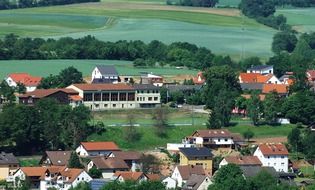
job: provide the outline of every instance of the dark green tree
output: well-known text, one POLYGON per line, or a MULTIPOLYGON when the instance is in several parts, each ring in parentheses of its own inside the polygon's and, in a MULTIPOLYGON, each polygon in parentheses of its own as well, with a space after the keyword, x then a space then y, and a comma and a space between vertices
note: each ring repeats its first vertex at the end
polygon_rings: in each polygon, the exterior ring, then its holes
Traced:
POLYGON ((291 149, 296 152, 300 151, 302 147, 302 139, 300 129, 296 128, 293 128, 289 134, 288 137, 288 142, 291 146, 291 149))
POLYGON ((260 100, 259 94, 255 92, 254 91, 251 95, 250 99, 248 99, 247 103, 247 107, 248 115, 251 119, 254 125, 257 125, 260 117, 260 115, 262 111, 262 104, 260 100))
POLYGON ((102 176, 102 171, 98 169, 94 166, 89 170, 88 174, 93 178, 101 178, 102 176))
POLYGON ((82 165, 80 160, 77 154, 75 153, 77 152, 72 152, 69 160, 68 163, 67 167, 70 168, 84 168, 84 166, 82 165))
POLYGON ((272 47, 272 51, 277 54, 278 54, 284 51, 291 53, 294 50, 298 40, 294 33, 293 33, 289 31, 285 31, 277 33, 276 33, 273 38, 272 47))
POLYGON ((250 139, 254 137, 254 132, 250 131, 252 130, 248 130, 242 133, 242 134, 245 139, 247 139, 247 141, 248 143, 250 139))
POLYGON ((278 94, 276 92, 272 92, 268 94, 267 94, 264 101, 263 100, 264 116, 265 121, 269 123, 270 124, 275 124, 277 121, 278 115, 279 115, 281 111, 281 107, 282 101, 278 94))
POLYGON ((242 0, 239 6, 243 14, 247 16, 252 18, 259 17, 267 17, 271 15, 275 12, 275 5, 273 1, 271 0, 242 0))
POLYGON ((210 185, 208 189, 209 190, 244 190, 248 189, 247 186, 246 180, 244 179, 242 171, 239 166, 238 166, 234 164, 229 164, 224 166, 219 169, 214 177, 214 184, 210 185))
POLYGON ((231 115, 231 111, 235 104, 235 99, 240 95, 241 89, 236 75, 233 69, 228 66, 217 66, 209 68, 204 74, 206 79, 206 84, 204 88, 204 98, 206 102, 206 107, 211 110, 209 121, 209 128, 211 124, 212 125, 210 121, 214 120, 210 118, 215 116, 215 120, 219 127, 228 126, 231 115))
POLYGON ((80 182, 80 183, 75 186, 76 187, 71 187, 70 190, 92 190, 89 184, 90 183, 84 182, 80 182))

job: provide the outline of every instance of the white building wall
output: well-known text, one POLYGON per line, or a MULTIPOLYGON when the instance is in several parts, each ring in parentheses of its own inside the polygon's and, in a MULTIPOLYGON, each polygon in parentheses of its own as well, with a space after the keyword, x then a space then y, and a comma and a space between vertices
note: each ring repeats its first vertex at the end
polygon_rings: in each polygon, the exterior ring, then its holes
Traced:
POLYGON ((168 189, 175 189, 176 187, 176 180, 170 177, 168 177, 166 178, 161 182, 165 184, 167 190, 168 189))
POLYGON ((212 182, 209 177, 206 177, 204 181, 202 183, 198 188, 197 190, 208 190, 209 185, 213 184, 212 183, 212 182))
POLYGON ((177 167, 176 167, 173 172, 171 178, 175 179, 177 183, 177 187, 182 187, 183 185, 186 181, 182 179, 182 177, 177 167))
POLYGON ((254 153, 254 156, 257 156, 258 158, 261 162, 263 166, 265 166, 274 167, 277 172, 288 172, 288 156, 278 155, 273 155, 267 156, 269 155, 263 155, 263 154, 258 147, 254 153))
POLYGON ((221 168, 223 166, 227 165, 228 163, 225 158, 219 163, 219 168, 221 168))
POLYGON ((92 72, 92 80, 96 78, 98 79, 102 78, 102 75, 96 66, 92 72))
POLYGON ((5 80, 10 87, 16 87, 17 86, 17 82, 16 84, 15 82, 11 77, 7 77, 5 80))
POLYGON ((212 139, 215 143, 217 145, 230 145, 234 144, 233 140, 230 138, 212 138, 212 139))
POLYGON ((71 187, 76 187, 79 183, 84 182, 89 182, 93 179, 88 175, 88 173, 84 171, 82 172, 81 173, 71 184, 72 185, 70 186, 65 187, 64 190, 67 190, 71 188, 69 187, 73 186, 71 187))
POLYGON ((267 83, 272 84, 281 84, 281 82, 277 77, 273 76, 267 81, 267 83))
POLYGON ((82 145, 81 145, 76 149, 76 153, 81 157, 85 157, 90 155, 88 153, 82 145))

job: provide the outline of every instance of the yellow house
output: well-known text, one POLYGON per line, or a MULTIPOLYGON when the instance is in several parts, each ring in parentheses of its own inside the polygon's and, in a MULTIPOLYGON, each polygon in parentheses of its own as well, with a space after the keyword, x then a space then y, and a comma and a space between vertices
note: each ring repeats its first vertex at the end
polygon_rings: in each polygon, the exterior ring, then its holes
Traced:
POLYGON ((0 152, 0 180, 6 180, 8 177, 13 175, 15 171, 19 168, 19 163, 15 156, 11 153, 0 152))
POLYGON ((210 150, 210 149, 203 147, 192 147, 188 148, 181 148, 179 149, 180 159, 180 165, 199 165, 203 167, 203 169, 205 169, 209 175, 212 175, 212 160, 213 156, 210 150))

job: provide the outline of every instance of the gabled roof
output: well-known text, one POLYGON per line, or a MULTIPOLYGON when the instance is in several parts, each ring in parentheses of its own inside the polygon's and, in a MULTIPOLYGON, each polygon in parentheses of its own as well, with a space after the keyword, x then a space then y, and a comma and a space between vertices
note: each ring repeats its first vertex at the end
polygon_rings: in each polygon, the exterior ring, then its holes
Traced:
POLYGON ((202 137, 203 138, 213 138, 217 137, 226 138, 224 137, 228 138, 232 137, 232 135, 228 130, 222 129, 209 129, 207 130, 198 130, 193 133, 192 136, 202 137))
POLYGON ((257 77, 262 75, 259 73, 240 73, 240 78, 243 84, 244 83, 257 83, 257 77))
POLYGON ((71 183, 76 180, 77 177, 83 172, 85 171, 82 169, 67 168, 59 173, 61 174, 61 175, 65 177, 67 177, 68 180, 65 181, 65 183, 71 183))
POLYGON ((157 181, 161 180, 161 176, 157 174, 145 174, 147 177, 149 181, 157 181))
POLYGON ((7 76, 10 77, 14 82, 24 84, 26 86, 35 86, 39 85, 40 82, 42 78, 40 77, 38 77, 32 76, 27 73, 12 73, 7 76))
POLYGON ((118 178, 121 177, 126 181, 126 180, 130 180, 135 181, 142 179, 140 178, 145 176, 144 175, 143 172, 139 172, 123 171, 116 171, 114 175, 114 176, 118 178))
POLYGON ((257 83, 266 83, 275 75, 271 74, 266 74, 268 75, 258 75, 257 78, 257 83))
POLYGON ((44 98, 49 96, 58 92, 62 92, 67 94, 72 95, 78 94, 79 93, 71 89, 59 88, 61 89, 36 89, 35 91, 29 92, 28 93, 19 95, 19 97, 23 97, 25 98, 29 97, 38 98, 44 98))
POLYGON ((115 67, 116 66, 110 65, 97 65, 96 68, 98 68, 98 69, 102 75, 117 75, 118 77, 118 73, 115 67))
POLYGON ((85 150, 90 151, 120 151, 119 147, 113 142, 111 141, 106 141, 102 142, 81 142, 81 144, 84 148, 85 150))
POLYGON ((228 156, 224 158, 227 162, 231 164, 242 165, 256 165, 261 166, 262 164, 259 159, 255 156, 228 156))
POLYGON ((288 93, 288 85, 284 84, 264 84, 263 86, 262 93, 265 93, 266 94, 274 91, 278 93, 279 94, 284 94, 288 93))
POLYGON ((183 165, 181 166, 177 166, 177 168, 183 180, 188 180, 188 179, 192 174, 205 175, 206 173, 202 166, 198 165, 194 166, 195 165, 183 165))
POLYGON ((287 156, 289 154, 287 148, 286 149, 285 145, 281 144, 260 144, 258 147, 264 156, 269 155, 282 155, 287 156))
POLYGON ((273 67, 272 65, 260 65, 256 66, 252 66, 246 70, 261 70, 270 68, 274 68, 273 67))
MULTIPOLYGON (((73 84, 73 86, 84 91, 107 91, 105 90, 111 91, 115 91, 124 90, 128 91, 133 90, 135 89, 133 87, 126 84, 111 84, 107 83, 105 84, 73 84)), ((71 88, 72 85, 68 87, 69 88, 71 88)))
POLYGON ((113 155, 114 155, 115 158, 118 158, 124 160, 140 160, 140 159, 142 155, 141 153, 134 151, 114 151, 110 154, 113 155))
POLYGON ((49 159, 52 164, 52 165, 59 166, 65 166, 67 165, 70 158, 72 152, 70 151, 46 151, 45 153, 49 159))
POLYGON ((44 176, 46 171, 47 171, 47 168, 45 167, 20 167, 20 171, 21 169, 22 171, 26 176, 31 177, 40 177, 44 176))
POLYGON ((255 176, 261 171, 265 171, 272 175, 273 176, 277 178, 279 177, 279 176, 274 167, 269 167, 253 166, 240 166, 241 169, 245 177, 251 177, 255 176))
POLYGON ((129 168, 125 161, 121 159, 110 157, 107 158, 103 157, 95 157, 90 160, 95 164, 95 166, 99 169, 129 169, 129 168))
POLYGON ((192 174, 189 178, 186 183, 183 187, 183 190, 197 190, 203 182, 203 181, 208 177, 204 175, 200 175, 192 174))
POLYGON ((187 158, 192 159, 198 158, 201 159, 205 159, 205 157, 212 157, 213 155, 210 150, 210 149, 203 147, 198 148, 196 147, 191 147, 189 148, 179 148, 179 151, 184 154, 187 158))
POLYGON ((0 165, 4 165, 11 164, 18 165, 19 163, 19 162, 15 156, 14 157, 13 153, 9 153, 1 152, 0 155, 0 165))

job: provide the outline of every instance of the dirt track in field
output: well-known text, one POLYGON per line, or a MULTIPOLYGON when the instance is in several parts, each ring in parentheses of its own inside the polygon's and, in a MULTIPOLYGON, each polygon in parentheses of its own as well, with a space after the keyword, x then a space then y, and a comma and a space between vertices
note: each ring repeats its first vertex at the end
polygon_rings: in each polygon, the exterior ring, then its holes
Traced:
POLYGON ((241 15, 240 14, 239 10, 235 9, 229 9, 207 8, 197 7, 177 6, 163 5, 142 3, 114 2, 105 2, 101 3, 85 3, 80 5, 90 9, 96 8, 98 9, 103 8, 109 10, 151 10, 172 11, 182 11, 186 12, 205 13, 218 15, 225 16, 231 16, 235 17, 235 16, 239 17, 241 15))
POLYGON ((269 137, 267 138, 257 138, 251 139, 251 141, 253 144, 268 143, 286 143, 287 141, 287 137, 269 137))

